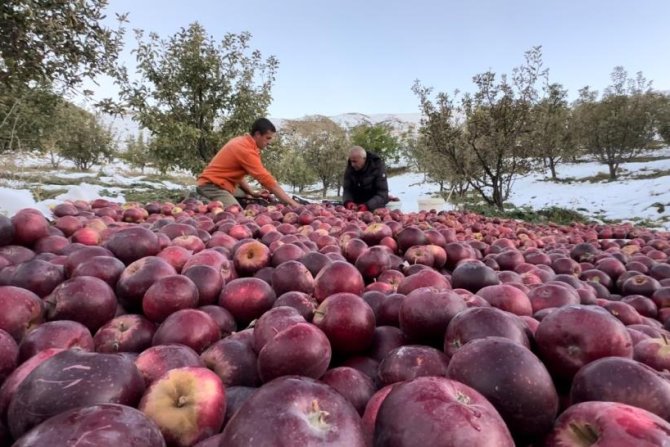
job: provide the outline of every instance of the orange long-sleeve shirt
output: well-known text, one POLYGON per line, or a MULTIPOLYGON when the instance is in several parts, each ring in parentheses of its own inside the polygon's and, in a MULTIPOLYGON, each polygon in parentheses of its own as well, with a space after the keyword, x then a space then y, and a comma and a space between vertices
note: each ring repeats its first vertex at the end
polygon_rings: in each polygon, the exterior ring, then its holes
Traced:
POLYGON ((255 178, 263 187, 270 189, 277 185, 277 181, 263 166, 260 155, 260 150, 251 136, 247 135, 236 137, 225 144, 213 158, 197 179, 198 187, 210 182, 232 193, 246 174, 255 178))

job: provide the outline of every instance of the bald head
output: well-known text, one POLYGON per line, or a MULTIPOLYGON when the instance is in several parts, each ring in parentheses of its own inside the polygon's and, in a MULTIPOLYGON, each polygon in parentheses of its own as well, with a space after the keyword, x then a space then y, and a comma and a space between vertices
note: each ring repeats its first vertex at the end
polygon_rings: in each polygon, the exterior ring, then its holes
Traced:
POLYGON ((350 150, 349 157, 349 161, 353 169, 358 171, 364 167, 367 155, 365 149, 359 146, 353 146, 350 150))

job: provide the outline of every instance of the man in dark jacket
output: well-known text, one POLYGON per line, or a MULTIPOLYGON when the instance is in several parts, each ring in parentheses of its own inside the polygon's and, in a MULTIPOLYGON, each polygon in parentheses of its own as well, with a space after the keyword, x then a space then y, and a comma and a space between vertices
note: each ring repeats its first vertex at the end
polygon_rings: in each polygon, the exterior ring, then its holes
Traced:
POLYGON ((388 186, 384 162, 379 156, 371 152, 366 152, 361 146, 354 146, 350 151, 348 162, 345 170, 343 184, 343 201, 346 208, 360 211, 373 210, 384 207, 389 200, 388 193, 388 186))

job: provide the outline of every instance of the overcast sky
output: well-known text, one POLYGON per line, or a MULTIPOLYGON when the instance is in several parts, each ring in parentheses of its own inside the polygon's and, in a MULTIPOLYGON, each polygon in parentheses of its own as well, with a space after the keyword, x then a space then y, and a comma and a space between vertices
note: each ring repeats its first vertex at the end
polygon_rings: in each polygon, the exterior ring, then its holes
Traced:
MULTIPOLYGON (((614 66, 623 65, 631 75, 641 70, 660 90, 670 90, 670 0, 442 0, 357 0, 275 0, 110 0, 109 12, 130 12, 128 28, 140 28, 167 37, 197 20, 218 40, 226 33, 249 31, 252 35, 251 47, 278 58, 280 62, 269 116, 296 119, 307 114, 332 115, 351 112, 366 113, 418 113, 418 102, 410 89, 415 79, 440 91, 472 90, 472 75, 488 70, 507 74, 523 62, 524 51, 542 44, 545 64, 550 70, 550 81, 564 84, 573 99, 579 88, 588 85, 600 91, 611 82, 609 76, 614 66)), ((133 68, 134 58, 130 52, 136 45, 133 32, 128 32, 123 58, 133 68)), ((114 94, 109 82, 101 79, 96 96, 102 97, 114 94)))

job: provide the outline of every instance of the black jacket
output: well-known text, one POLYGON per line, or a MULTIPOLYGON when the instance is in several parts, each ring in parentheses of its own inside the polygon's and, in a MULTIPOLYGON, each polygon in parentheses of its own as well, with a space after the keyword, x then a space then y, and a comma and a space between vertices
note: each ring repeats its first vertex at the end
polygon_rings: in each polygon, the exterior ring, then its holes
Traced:
POLYGON ((388 201, 388 186, 385 167, 383 160, 377 155, 371 152, 367 152, 365 166, 359 171, 354 170, 349 161, 345 170, 343 182, 343 203, 351 201, 357 204, 364 204, 371 210, 384 207, 388 201))

